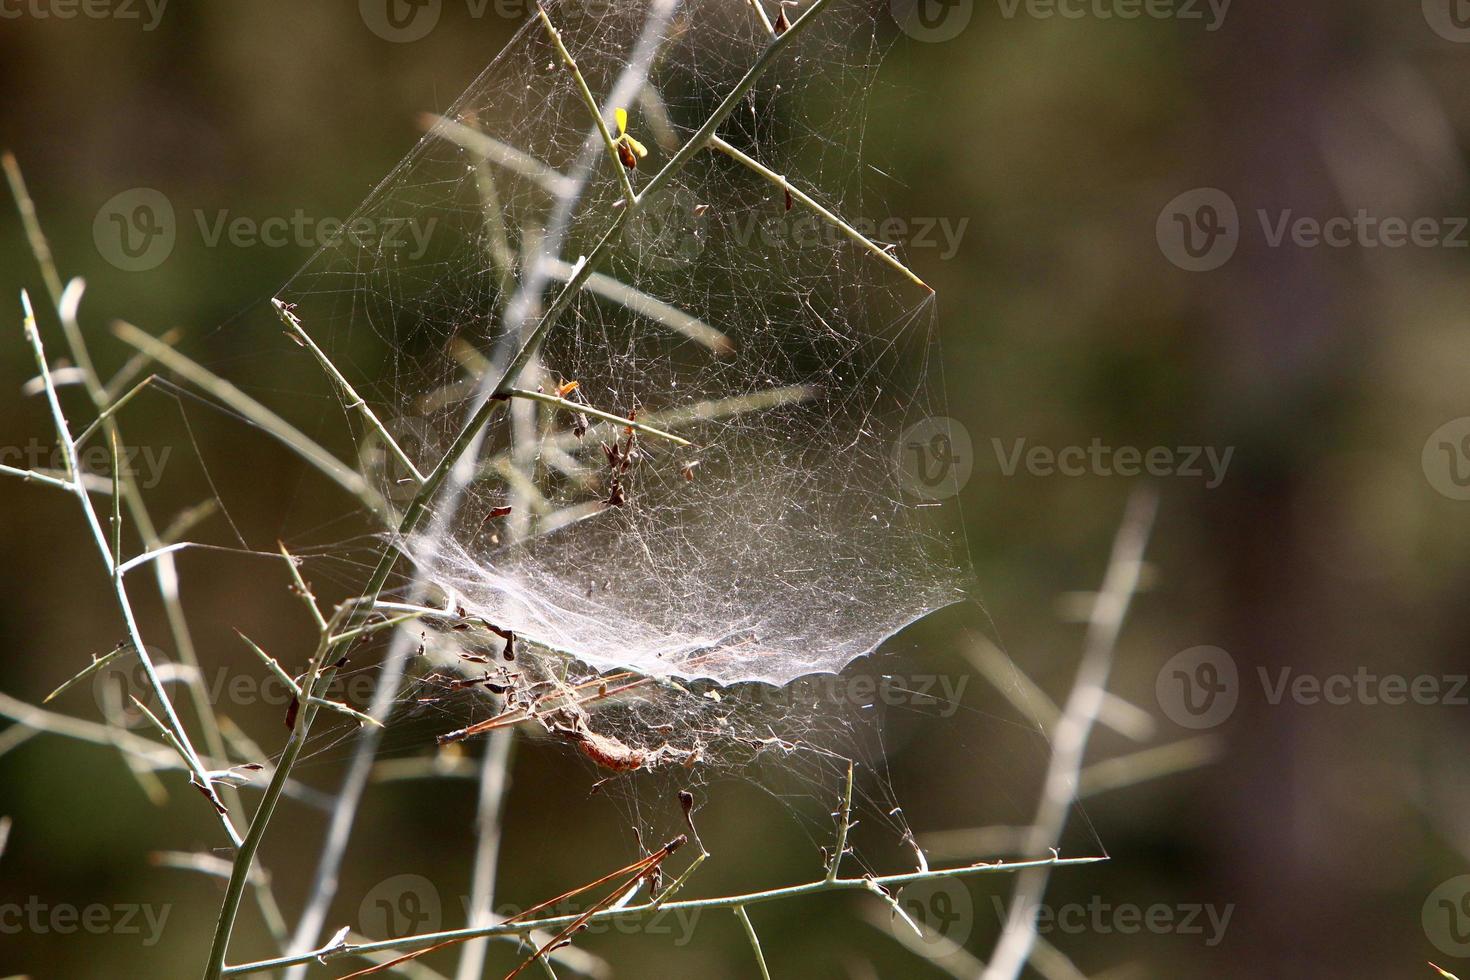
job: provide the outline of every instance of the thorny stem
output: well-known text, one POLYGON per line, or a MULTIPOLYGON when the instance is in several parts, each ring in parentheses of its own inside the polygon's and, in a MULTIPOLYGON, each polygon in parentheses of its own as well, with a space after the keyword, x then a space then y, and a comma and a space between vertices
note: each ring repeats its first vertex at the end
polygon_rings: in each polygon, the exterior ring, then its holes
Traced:
MULTIPOLYGON (((236 631, 267 668, 295 699, 300 700, 305 693, 292 677, 281 667, 277 661, 247 637, 236 631)), ((361 725, 381 726, 381 722, 369 715, 354 709, 345 704, 310 694, 307 698, 312 704, 343 714, 361 725)))
POLYGON ((371 407, 358 393, 348 380, 302 327, 300 321, 287 305, 273 298, 271 302, 278 315, 290 331, 290 335, 309 349, 322 367, 348 398, 347 408, 359 411, 367 423, 394 453, 398 461, 411 475, 417 484, 421 484, 424 478, 412 461, 393 438, 371 407))
MULTIPOLYGON (((93 421, 73 442, 79 446, 101 424, 111 440, 122 442, 120 430, 112 416, 148 384, 146 380, 119 398, 112 386, 125 384, 127 365, 109 385, 103 385, 76 317, 85 284, 78 278, 64 287, 32 198, 16 158, 8 152, 0 159, 34 259, 40 269, 46 290, 61 323, 63 335, 97 415, 93 421)), ((171 557, 164 557, 155 567, 154 572, 169 628, 180 660, 194 671, 188 689, 193 707, 202 729, 206 751, 218 758, 226 758, 225 744, 199 673, 199 661, 180 598, 177 568, 171 557)), ((151 551, 162 543, 133 473, 122 473, 115 463, 113 472, 145 550, 151 551)), ((229 807, 238 808, 241 799, 233 787, 224 787, 221 794, 229 807)))
POLYGON ((806 193, 788 182, 786 178, 767 167, 718 136, 712 136, 710 146, 763 177, 842 232, 847 237, 873 254, 882 261, 917 285, 933 293, 933 289, 886 249, 864 235, 850 224, 806 193))
POLYGON ((854 764, 849 761, 847 770, 843 800, 839 811, 836 815, 838 822, 836 844, 827 873, 827 880, 831 881, 836 879, 839 872, 841 861, 847 847, 847 838, 851 823, 851 805, 854 776, 854 764))
POLYGON ((22 290, 21 297, 24 313, 24 329, 38 367, 62 452, 68 488, 75 494, 109 573, 114 593, 124 620, 129 640, 135 648, 150 686, 164 713, 167 730, 174 735, 174 743, 197 785, 214 807, 232 843, 239 844, 239 835, 220 804, 211 782, 175 710, 142 639, 128 592, 113 555, 113 548, 102 528, 77 461, 75 445, 58 398, 28 293, 22 290))
POLYGON ((621 163, 618 147, 607 125, 603 112, 573 57, 565 46, 560 33, 552 23, 544 8, 538 3, 537 9, 538 15, 566 69, 571 73, 579 91, 591 114, 610 158, 612 168, 618 175, 626 203, 631 206, 636 202, 636 196, 625 167, 621 163))
POLYGON ((310 666, 298 689, 296 717, 288 740, 243 841, 237 849, 205 972, 206 980, 214 980, 222 974, 229 939, 254 859, 274 810, 286 786, 290 774, 305 744, 312 722, 319 707, 315 700, 318 680, 323 677, 324 665, 335 664, 342 643, 331 643, 332 632, 343 616, 356 614, 357 604, 341 606, 321 630, 316 650, 310 661, 310 666))
POLYGON ((543 392, 512 388, 509 392, 510 397, 525 399, 582 414, 673 442, 677 445, 686 447, 693 445, 689 440, 631 418, 622 416, 543 392))
MULTIPOLYGON (((542 962, 573 935, 581 930, 588 919, 600 911, 617 907, 620 900, 635 893, 649 876, 656 871, 669 856, 686 842, 686 837, 679 836, 648 856, 540 903, 506 920, 509 923, 535 914, 561 902, 620 879, 610 892, 584 912, 572 918, 571 923, 543 943, 538 939, 534 953, 507 976, 505 980, 512 980, 534 962, 542 962)), ((465 938, 453 938, 424 947, 374 967, 347 975, 343 980, 350 980, 404 964, 447 947, 473 940, 473 936, 465 938)), ((345 952, 349 948, 345 943, 331 948, 345 952)), ((318 950, 318 958, 323 958, 318 950)))
MULTIPOLYGON (((990 873, 1011 873, 1037 867, 1068 867, 1085 865, 1107 860, 1101 857, 1067 858, 1048 857, 1029 861, 1002 862, 873 877, 826 879, 739 895, 660 904, 647 903, 600 911, 587 918, 587 923, 606 921, 634 920, 662 909, 667 912, 725 909, 836 891, 869 890, 870 883, 885 887, 900 886, 922 881, 990 873)), ((464 929, 412 936, 358 945, 325 948, 298 955, 231 966, 224 971, 225 976, 240 976, 343 955, 369 954, 394 949, 414 948, 435 943, 475 938, 481 936, 520 935, 529 931, 561 928, 583 917, 576 915, 562 915, 544 919, 505 922, 477 929, 464 929)))
POLYGON ((117 337, 213 396, 286 445, 374 511, 381 511, 383 503, 361 474, 349 468, 310 438, 241 390, 175 350, 166 343, 129 323, 117 321, 111 327, 117 337))
POLYGON ((759 939, 744 905, 737 905, 734 910, 744 929, 757 962, 762 980, 771 980, 770 973, 761 946, 759 939))

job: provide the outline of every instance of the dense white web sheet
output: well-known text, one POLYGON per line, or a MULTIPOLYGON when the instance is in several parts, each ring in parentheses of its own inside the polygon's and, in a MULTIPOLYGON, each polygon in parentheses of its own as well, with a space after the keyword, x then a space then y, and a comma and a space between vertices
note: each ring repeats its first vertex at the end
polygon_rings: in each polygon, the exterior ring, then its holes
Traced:
MULTIPOLYGON (((434 532, 406 544, 428 579, 472 615, 602 670, 629 668, 648 675, 782 684, 809 672, 835 672, 914 619, 964 598, 967 579, 954 515, 916 489, 903 465, 905 428, 943 412, 930 373, 932 295, 729 154, 705 149, 626 227, 620 245, 558 322, 518 384, 665 429, 691 446, 517 398, 511 423, 493 422, 463 497, 440 508, 434 532)), ((621 187, 575 85, 534 18, 358 211, 378 228, 412 225, 428 239, 423 250, 347 235, 321 252, 280 294, 422 469, 430 470, 464 422, 480 378, 498 373, 549 297, 616 218, 621 187), (384 362, 360 353, 387 349, 384 362)), ((551 5, 546 8, 607 116, 626 103, 630 132, 650 150, 630 179, 638 189, 695 130, 770 39, 751 6, 731 0, 551 5), (643 52, 653 52, 645 87, 628 78, 643 52)), ((781 57, 719 131, 723 139, 864 230, 878 224, 864 189, 879 178, 860 161, 863 103, 880 47, 872 7, 838 0, 781 57)), ((405 475, 364 426, 361 459, 391 501, 406 500, 405 475)))

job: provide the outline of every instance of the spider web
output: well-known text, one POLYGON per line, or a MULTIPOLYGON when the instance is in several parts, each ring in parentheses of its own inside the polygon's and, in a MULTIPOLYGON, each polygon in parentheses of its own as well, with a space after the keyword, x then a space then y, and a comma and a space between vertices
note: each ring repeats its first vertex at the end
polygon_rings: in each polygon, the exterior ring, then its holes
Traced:
MULTIPOLYGON (((783 52, 718 131, 733 152, 703 149, 626 223, 616 247, 556 321, 515 384, 544 400, 512 398, 431 503, 426 529, 399 544, 414 560, 415 578, 402 597, 449 613, 413 626, 412 678, 398 703, 460 735, 520 722, 576 746, 604 776, 634 772, 686 786, 721 774, 752 779, 782 798, 815 795, 826 813, 851 758, 865 763, 855 804, 913 843, 884 769, 883 723, 875 699, 787 686, 811 675, 884 677, 860 659, 936 610, 974 606, 958 506, 911 469, 915 438, 945 414, 936 363, 933 293, 902 271, 888 242, 880 256, 813 212, 799 192, 865 231, 881 225, 869 191, 885 177, 861 161, 864 104, 884 43, 871 5, 836 0, 783 52), (658 429, 680 441, 590 414, 591 408, 658 429), (783 178, 775 182, 735 158, 742 153, 783 178)), ((434 468, 563 284, 619 218, 622 188, 589 110, 542 24, 533 18, 346 223, 347 233, 318 253, 278 296, 376 414, 421 474, 434 468), (409 250, 413 237, 353 236, 353 227, 418 229, 425 245, 409 250)), ((591 6, 564 0, 545 7, 608 121, 625 107, 629 131, 649 152, 629 178, 640 189, 699 127, 771 41, 751 5, 724 0, 655 0, 591 6)), ((391 507, 401 509, 417 489, 409 472, 345 398, 341 416, 355 432, 362 467, 391 507)), ((1022 739, 993 757, 1013 775, 1045 752, 1035 722, 1011 714, 1002 726, 1022 739)), ((679 825, 662 789, 661 819, 650 821, 630 790, 635 826, 679 825)))
MULTIPOLYGON (((926 372, 933 338, 930 293, 827 225, 769 181, 719 152, 705 150, 631 220, 618 249, 556 324, 518 386, 568 392, 574 400, 678 434, 689 446, 561 409, 517 402, 512 425, 489 437, 449 526, 409 544, 426 573, 476 616, 600 668, 780 684, 815 671, 835 672, 909 622, 966 596, 958 524, 904 485, 901 433, 937 413, 926 372)), ((424 472, 433 467, 463 424, 481 375, 497 375, 544 300, 613 223, 622 197, 587 108, 540 24, 533 20, 363 206, 356 220, 428 230, 429 248, 416 260, 377 241, 361 244, 349 236, 323 250, 281 295, 424 472), (376 333, 388 363, 357 363, 360 331, 376 333)), ((632 86, 631 127, 652 150, 632 179, 636 188, 694 131, 769 40, 750 7, 724 2, 558 6, 549 10, 593 93, 610 91, 635 55, 649 19, 669 18, 642 87, 632 86)), ((760 82, 724 127, 725 138, 838 213, 862 217, 864 172, 854 151, 877 41, 867 7, 835 3, 760 82)), ((364 460, 388 498, 403 501, 411 486, 380 446, 364 445, 364 460)))

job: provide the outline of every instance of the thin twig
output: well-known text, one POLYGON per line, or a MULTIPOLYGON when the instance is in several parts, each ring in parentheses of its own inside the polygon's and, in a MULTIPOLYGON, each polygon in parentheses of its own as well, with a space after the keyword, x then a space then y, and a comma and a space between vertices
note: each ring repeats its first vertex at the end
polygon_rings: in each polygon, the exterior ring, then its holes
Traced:
MULTIPOLYGON (((724 897, 673 902, 658 906, 648 903, 605 910, 586 918, 586 924, 605 921, 634 921, 661 909, 673 913, 750 905, 830 892, 854 890, 867 891, 871 882, 884 887, 905 885, 921 881, 982 874, 1011 873, 1037 867, 1075 867, 1105 861, 1102 857, 1065 858, 1049 857, 1036 860, 982 864, 874 877, 823 879, 804 884, 724 897)), ((321 949, 302 954, 227 967, 223 975, 236 976, 276 969, 340 955, 419 947, 427 944, 475 938, 479 936, 520 935, 532 929, 562 928, 583 918, 575 915, 562 915, 544 919, 508 921, 480 929, 456 930, 391 939, 339 949, 321 949)))
POLYGON ((71 493, 77 493, 77 485, 69 479, 55 476, 37 470, 21 469, 0 463, 0 474, 16 477, 27 482, 33 482, 71 493))
MULTIPOLYGON (((642 416, 642 423, 670 430, 801 403, 820 396, 819 388, 807 385, 794 385, 762 390, 752 393, 645 412, 642 416)), ((568 429, 543 439, 540 447, 543 452, 552 451, 572 452, 595 443, 568 429)), ((500 467, 508 458, 504 453, 485 461, 481 468, 481 475, 490 475, 501 472, 500 467)))
MULTIPOLYGON (((685 311, 606 274, 598 272, 588 277, 585 288, 588 292, 617 303, 634 313, 645 317, 708 348, 717 355, 724 356, 734 351, 735 345, 727 335, 685 311)), ((542 258, 542 265, 551 276, 564 280, 570 277, 574 266, 559 259, 542 258)))
MULTIPOLYGON (((1101 708, 1120 630, 1138 584, 1143 555, 1156 510, 1158 498, 1150 488, 1140 488, 1131 496, 1121 525, 1115 538, 1109 564, 1092 613, 1076 678, 1056 730, 1044 787, 1028 837, 1027 854, 1057 847, 1076 795, 1078 775, 1084 761, 1088 740, 1101 708)), ((1025 965, 1036 939, 1036 914, 1049 880, 1049 868, 1041 865, 1018 877, 1003 931, 982 980, 1014 980, 1025 965)))
POLYGON ((776 32, 774 27, 760 0, 748 0, 748 2, 757 16, 767 34, 774 36, 776 32))
POLYGON ((1222 757, 1225 745, 1218 736, 1200 735, 1098 762, 1080 771, 1077 786, 1078 799, 1082 799, 1208 765, 1222 757))
POLYGON ((842 802, 838 812, 834 815, 838 821, 835 849, 828 867, 827 880, 832 881, 837 879, 842 858, 847 848, 847 837, 851 824, 851 808, 854 774, 854 764, 849 759, 842 802))
POLYGON ((348 380, 308 334, 303 330, 299 319, 291 308, 274 297, 271 302, 279 317, 294 337, 311 351, 322 368, 342 390, 347 397, 346 409, 351 410, 356 409, 412 477, 416 484, 422 484, 424 477, 413 462, 386 428, 368 403, 357 392, 348 380))
POLYGON ((933 294, 933 289, 921 279, 887 249, 868 238, 846 221, 818 202, 805 192, 791 184, 787 179, 719 137, 714 135, 710 141, 710 146, 746 167, 781 189, 793 199, 814 212, 854 242, 864 248, 917 285, 933 294))
POLYGON ((612 168, 617 173, 626 203, 631 206, 636 200, 636 194, 631 184, 626 168, 622 165, 617 144, 608 128, 603 112, 597 102, 575 60, 566 47, 560 33, 552 23, 544 8, 538 4, 537 13, 565 67, 572 75, 578 90, 594 121, 609 156, 612 168))
MULTIPOLYGON (((494 921, 494 903, 504 808, 508 793, 510 759, 514 745, 514 734, 509 729, 495 733, 487 740, 480 770, 480 789, 477 809, 475 854, 471 874, 471 891, 466 921, 470 927, 487 925, 494 921)), ((489 940, 476 940, 462 946, 455 980, 474 980, 482 976, 489 940)))
POLYGON ((649 906, 653 911, 670 901, 677 894, 710 856, 707 851, 702 850, 685 870, 655 897, 649 906))
POLYGON ((112 663, 116 659, 134 652, 132 647, 127 644, 123 644, 102 657, 95 657, 89 665, 58 686, 42 700, 42 704, 48 703, 65 692, 77 683, 112 663))
POLYGON ((734 910, 735 916, 740 920, 750 944, 757 963, 762 980, 771 980, 770 973, 761 946, 759 939, 744 905, 737 905, 734 910))
MULTIPOLYGON (((1053 730, 1061 715, 1061 709, 1030 677, 1020 670, 1009 655, 985 636, 970 632, 959 651, 981 675, 1026 718, 1046 730, 1053 730)), ((1145 741, 1153 736, 1153 726, 1147 713, 1109 692, 1099 711, 1098 722, 1134 741, 1145 741)))
POLYGON ((310 613, 323 637, 330 638, 330 628, 318 605, 314 596, 301 574, 297 561, 289 552, 284 543, 278 542, 278 549, 286 564, 297 594, 310 613))
MULTIPOLYGON (((262 661, 267 668, 288 691, 293 698, 299 700, 302 696, 302 690, 293 678, 281 667, 277 661, 251 640, 237 630, 237 634, 262 661)), ((313 695, 309 699, 311 703, 347 716, 360 724, 382 727, 382 723, 376 719, 345 704, 313 695)))
MULTIPOLYGON (((123 441, 114 414, 153 379, 147 379, 119 398, 119 393, 147 363, 147 358, 136 354, 105 386, 97 372, 78 319, 85 283, 74 278, 64 289, 34 204, 15 158, 7 153, 3 164, 32 251, 61 324, 64 337, 98 417, 73 442, 82 445, 100 423, 114 442, 123 441)), ((180 662, 194 671, 187 691, 201 726, 207 751, 221 759, 227 754, 215 712, 204 688, 197 653, 182 605, 177 568, 171 557, 163 556, 153 571, 180 662)), ((122 473, 114 461, 114 475, 145 550, 155 550, 162 542, 133 473, 122 473)), ((241 797, 228 785, 221 791, 227 806, 238 807, 241 797)))
POLYGON ((524 399, 578 413, 649 435, 667 440, 677 445, 687 447, 693 445, 690 441, 681 437, 629 417, 598 409, 548 393, 517 388, 511 388, 507 393, 509 397, 524 399))
POLYGON ((315 701, 319 681, 329 681, 333 672, 337 650, 329 641, 339 619, 355 610, 357 605, 344 605, 338 609, 320 631, 318 643, 303 681, 299 684, 294 721, 287 742, 245 836, 236 853, 205 971, 206 980, 215 980, 221 975, 229 940, 254 860, 268 825, 306 740, 319 705, 315 701))
POLYGON ((89 438, 102 428, 107 421, 115 417, 125 405, 144 390, 158 384, 160 380, 157 375, 150 375, 135 385, 120 397, 106 405, 86 428, 77 434, 75 441, 78 446, 87 442, 89 438))
MULTIPOLYGON (((984 963, 960 944, 921 920, 909 920, 917 929, 889 929, 889 923, 876 913, 864 915, 864 919, 872 926, 891 935, 909 950, 958 980, 972 980, 984 970, 984 963)), ((1085 980, 1085 975, 1081 974, 1066 956, 1042 938, 1038 936, 1031 963, 1044 980, 1085 980)))
POLYGON ((13 197, 17 204, 30 248, 38 263, 48 294, 55 300, 61 295, 62 287, 59 274, 46 238, 42 233, 34 203, 28 191, 17 161, 14 155, 7 151, 0 157, 13 197))
POLYGON ((112 580, 114 594, 123 617, 129 638, 136 650, 150 686, 164 713, 165 728, 199 787, 214 807, 232 843, 238 844, 240 839, 225 809, 221 804, 177 714, 142 639, 127 589, 117 569, 111 546, 84 485, 79 479, 80 473, 74 441, 59 401, 28 294, 23 291, 21 297, 25 315, 24 326, 43 384, 63 456, 65 472, 83 512, 84 517, 112 580))
POLYGON ((526 153, 453 119, 433 114, 424 114, 419 118, 423 128, 429 135, 445 139, 487 161, 528 179, 542 188, 554 197, 561 197, 572 192, 573 180, 526 153))
POLYGON ((368 484, 362 475, 348 467, 306 435, 237 387, 130 323, 118 321, 112 325, 113 333, 120 339, 186 379, 289 447, 304 459, 374 511, 383 509, 383 500, 368 484))

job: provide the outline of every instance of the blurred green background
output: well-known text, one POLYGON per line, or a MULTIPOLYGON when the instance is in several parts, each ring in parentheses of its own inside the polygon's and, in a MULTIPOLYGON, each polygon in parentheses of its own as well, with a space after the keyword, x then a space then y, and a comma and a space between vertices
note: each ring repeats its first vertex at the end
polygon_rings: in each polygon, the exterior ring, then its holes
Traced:
MULTIPOLYGON (((974 473, 962 492, 973 561, 995 634, 1019 666, 1058 700, 1068 691, 1081 641, 1075 594, 1096 587, 1133 478, 1091 470, 1078 476, 1004 468, 995 445, 1233 448, 1224 480, 1165 474, 1148 585, 1120 642, 1113 691, 1155 716, 1154 746, 1193 736, 1160 702, 1160 672, 1176 653, 1205 644, 1228 651, 1240 683, 1215 764, 1096 796, 1085 809, 1112 862, 1056 873, 1049 902, 1232 910, 1219 943, 1181 929, 1080 928, 1046 935, 1085 975, 1118 977, 1431 976, 1426 960, 1470 969, 1470 916, 1452 879, 1470 870, 1470 779, 1465 760, 1470 512, 1460 472, 1470 467, 1469 414, 1470 205, 1463 148, 1470 138, 1470 41, 1457 2, 1244 4, 1147 8, 1199 15, 1121 17, 1127 0, 1057 8, 996 0, 941 8, 965 23, 946 41, 912 38, 881 8, 877 29, 891 42, 866 135, 893 215, 968 220, 957 251, 911 246, 914 269, 934 286, 951 413, 973 437, 974 473), (1195 188, 1219 188, 1237 209, 1238 247, 1218 268, 1194 272, 1175 263, 1173 202, 1195 188), (1291 675, 1435 678, 1440 695, 1400 705, 1352 693, 1336 705, 1271 689, 1285 667, 1291 675), (1339 244, 1270 239, 1277 222, 1359 215, 1428 223, 1424 241, 1391 246, 1361 221, 1339 244)), ((0 145, 18 155, 63 273, 88 279, 83 324, 105 369, 128 356, 105 328, 117 316, 157 333, 176 326, 237 384, 309 428, 313 410, 290 402, 311 366, 257 356, 280 341, 259 306, 310 254, 300 245, 213 248, 187 233, 157 269, 127 273, 100 256, 92 231, 100 207, 131 187, 157 188, 180 210, 250 216, 347 215, 418 138, 417 114, 447 107, 520 22, 445 1, 437 28, 412 44, 384 41, 349 4, 169 4, 160 16, 59 18, 54 3, 0 5, 0 145), (215 330, 247 315, 258 329, 215 330)), ((0 907, 167 906, 156 945, 125 931, 0 926, 0 973, 49 977, 197 976, 223 888, 220 880, 155 865, 149 854, 217 844, 218 828, 176 776, 166 805, 152 804, 112 749, 0 730, 0 814, 14 821, 0 865, 0 907)), ((121 635, 105 581, 71 500, 11 479, 0 483, 0 691, 32 704, 121 635)), ((162 497, 177 510, 219 491, 235 518, 267 534, 287 497, 297 525, 331 528, 337 502, 313 497, 295 460, 225 418, 157 398, 139 403, 137 423, 179 454, 162 497)), ((552 752, 518 753, 499 893, 523 906, 630 858, 616 810, 586 802, 584 768, 552 752)), ((425 874, 457 926, 472 853, 473 783, 405 784, 369 794, 330 923, 355 921, 362 898, 392 874, 425 874)), ((752 911, 777 977, 946 976, 864 921, 865 902, 840 895, 752 911)), ((186 563, 185 592, 205 662, 252 668, 229 626, 248 619, 267 649, 288 649, 310 626, 285 590, 262 588, 258 564, 186 563)), ((807 879, 817 871, 809 846, 773 846, 789 816, 754 796, 708 818, 725 848, 701 875, 699 894, 807 879)), ((41 282, 8 201, 0 233, 0 317, 0 444, 18 448, 49 431, 43 403, 20 392, 33 372, 13 297, 41 282)), ((736 920, 723 913, 683 944, 655 936, 590 936, 585 944, 629 977, 756 975, 736 920)), ((1037 760, 1018 759, 1013 787, 957 756, 907 779, 926 832, 960 828, 973 800, 1007 794, 1016 820, 1028 819, 1037 760)), ((321 815, 287 805, 263 851, 290 920, 299 907, 321 833, 321 815)), ((970 880, 972 951, 987 954, 1008 879, 970 880)), ((325 790, 338 782, 347 744, 314 754, 301 776, 325 790)), ((272 951, 247 902, 232 960, 272 951)), ((271 752, 282 736, 276 712, 266 708, 237 720, 271 752)), ((980 738, 963 745, 991 773, 1010 769, 980 738)), ((1097 759, 1140 747, 1100 731, 1097 759)), ((59 709, 95 717, 84 692, 59 709)), ((1178 215, 1205 227, 1193 197, 1178 215)))

